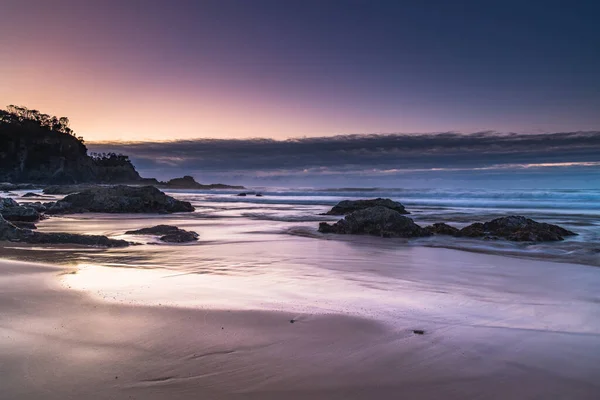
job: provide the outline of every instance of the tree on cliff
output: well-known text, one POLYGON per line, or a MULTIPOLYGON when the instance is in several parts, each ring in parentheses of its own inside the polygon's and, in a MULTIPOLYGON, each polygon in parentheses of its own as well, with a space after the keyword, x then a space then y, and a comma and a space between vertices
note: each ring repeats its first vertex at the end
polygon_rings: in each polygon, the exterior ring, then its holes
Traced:
POLYGON ((82 137, 77 137, 70 127, 68 118, 52 116, 33 109, 20 106, 10 105, 4 110, 0 110, 0 181, 21 182, 68 183, 91 182, 133 182, 142 179, 126 155, 108 154, 91 157, 87 154, 87 150, 82 137))
POLYGON ((37 110, 32 110, 21 106, 9 105, 6 110, 7 111, 0 110, 0 123, 12 125, 30 126, 31 127, 36 125, 40 128, 44 128, 53 131, 68 134, 74 136, 74 132, 69 126, 69 119, 66 117, 61 117, 51 116, 47 114, 41 113, 37 110))

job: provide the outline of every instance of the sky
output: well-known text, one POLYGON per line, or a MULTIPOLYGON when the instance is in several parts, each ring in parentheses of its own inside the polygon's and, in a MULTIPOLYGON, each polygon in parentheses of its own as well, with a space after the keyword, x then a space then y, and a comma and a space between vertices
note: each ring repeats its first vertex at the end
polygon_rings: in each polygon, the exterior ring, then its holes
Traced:
MULTIPOLYGON (((148 149, 163 141, 192 141, 197 145, 207 138, 225 141, 232 148, 262 142, 248 140, 258 138, 294 143, 301 153, 300 138, 341 144, 334 137, 353 135, 411 135, 444 133, 482 134, 497 138, 506 133, 543 134, 600 130, 600 4, 594 1, 510 1, 462 1, 430 0, 416 1, 252 0, 158 1, 2 0, 0 18, 0 105, 15 104, 70 118, 72 128, 94 148, 107 147, 96 142, 145 142, 148 149)), ((379 169, 381 163, 371 159, 359 168, 379 169)), ((161 171, 162 163, 145 164, 146 172, 161 171)), ((544 157, 530 154, 527 164, 540 164, 544 157)), ((233 162, 228 171, 236 172, 246 168, 233 162)), ((573 160, 564 157, 557 161, 570 167, 573 160)), ((166 153, 178 147, 178 143, 162 147, 166 153)), ((405 168, 385 161, 386 169, 405 168)), ((307 160, 304 170, 315 167, 314 160, 307 160)), ((600 161, 590 154, 585 162, 600 161)), ((270 169, 286 167, 273 164, 270 169)), ((200 155, 186 155, 186 160, 200 155)))

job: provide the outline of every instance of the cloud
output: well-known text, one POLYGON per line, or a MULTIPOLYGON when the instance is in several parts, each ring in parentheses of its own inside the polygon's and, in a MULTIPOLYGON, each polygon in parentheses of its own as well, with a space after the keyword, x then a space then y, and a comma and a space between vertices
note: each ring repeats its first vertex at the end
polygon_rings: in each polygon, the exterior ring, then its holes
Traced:
POLYGON ((143 175, 164 178, 188 173, 214 179, 267 180, 289 177, 303 177, 317 178, 341 176, 368 177, 372 178, 401 175, 439 174, 448 173, 486 172, 516 170, 541 171, 576 170, 597 171, 600 164, 600 132, 571 132, 544 134, 504 134, 493 132, 480 132, 469 134, 447 132, 431 134, 374 134, 292 139, 281 141, 269 139, 204 139, 163 142, 109 142, 88 144, 91 151, 110 151, 128 154, 143 175))

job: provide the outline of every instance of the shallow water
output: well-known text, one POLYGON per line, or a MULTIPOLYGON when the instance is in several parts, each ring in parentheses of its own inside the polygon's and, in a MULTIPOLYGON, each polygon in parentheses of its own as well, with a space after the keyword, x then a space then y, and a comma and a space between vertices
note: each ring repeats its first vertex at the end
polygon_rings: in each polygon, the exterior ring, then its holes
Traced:
POLYGON ((0 256, 68 264, 72 273, 61 276, 65 285, 107 300, 125 303, 230 309, 260 309, 293 311, 299 313, 346 313, 392 322, 409 318, 425 323, 461 324, 588 333, 600 331, 600 295, 597 290, 600 272, 596 267, 566 264, 570 262, 599 265, 597 191, 567 191, 555 194, 570 204, 568 208, 544 206, 549 192, 522 193, 477 192, 401 191, 262 191, 264 197, 239 197, 228 191, 171 191, 174 196, 191 201, 198 209, 193 213, 168 215, 120 215, 90 214, 53 217, 38 224, 41 231, 61 231, 107 235, 141 243, 125 249, 46 248, 11 244, 0 250, 0 256), (320 215, 340 199, 390 197, 404 203, 417 223, 446 222, 459 226, 508 214, 523 214, 541 221, 559 223, 581 235, 563 242, 533 245, 442 237, 413 240, 323 235, 317 232, 318 221, 335 221, 338 217, 320 215), (198 243, 175 245, 161 243, 153 236, 124 236, 125 231, 158 224, 171 224, 200 233, 198 243), (460 251, 432 247, 456 248, 460 251))

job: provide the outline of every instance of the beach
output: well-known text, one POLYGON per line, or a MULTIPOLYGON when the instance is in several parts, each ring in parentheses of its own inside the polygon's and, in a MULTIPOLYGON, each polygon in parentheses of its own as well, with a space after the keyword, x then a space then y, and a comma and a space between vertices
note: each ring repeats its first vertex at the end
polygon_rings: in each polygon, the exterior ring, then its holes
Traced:
MULTIPOLYGON (((320 215, 334 199, 276 199, 274 195, 241 199, 231 193, 172 192, 177 197, 191 200, 198 210, 190 214, 152 215, 77 214, 50 218, 37 224, 40 231, 100 234, 137 241, 140 245, 116 249, 2 243, 0 250, 0 399, 54 399, 77 398, 112 399, 208 398, 213 399, 339 399, 406 398, 427 399, 597 399, 600 392, 600 271, 594 264, 595 213, 584 208, 565 212, 530 210, 540 218, 583 227, 586 240, 579 238, 552 247, 466 242, 458 250, 430 238, 412 240, 319 235, 315 225, 333 217, 320 215), (200 233, 199 242, 181 245, 161 244, 154 238, 123 235, 125 231, 163 223, 171 224, 200 233), (568 248, 580 246, 578 262, 568 262, 568 248)), ((407 205, 418 223, 445 215, 450 223, 468 223, 484 208, 439 206, 428 214, 420 211, 432 205, 407 205)), ((496 215, 514 210, 495 207, 484 215, 496 215)))

